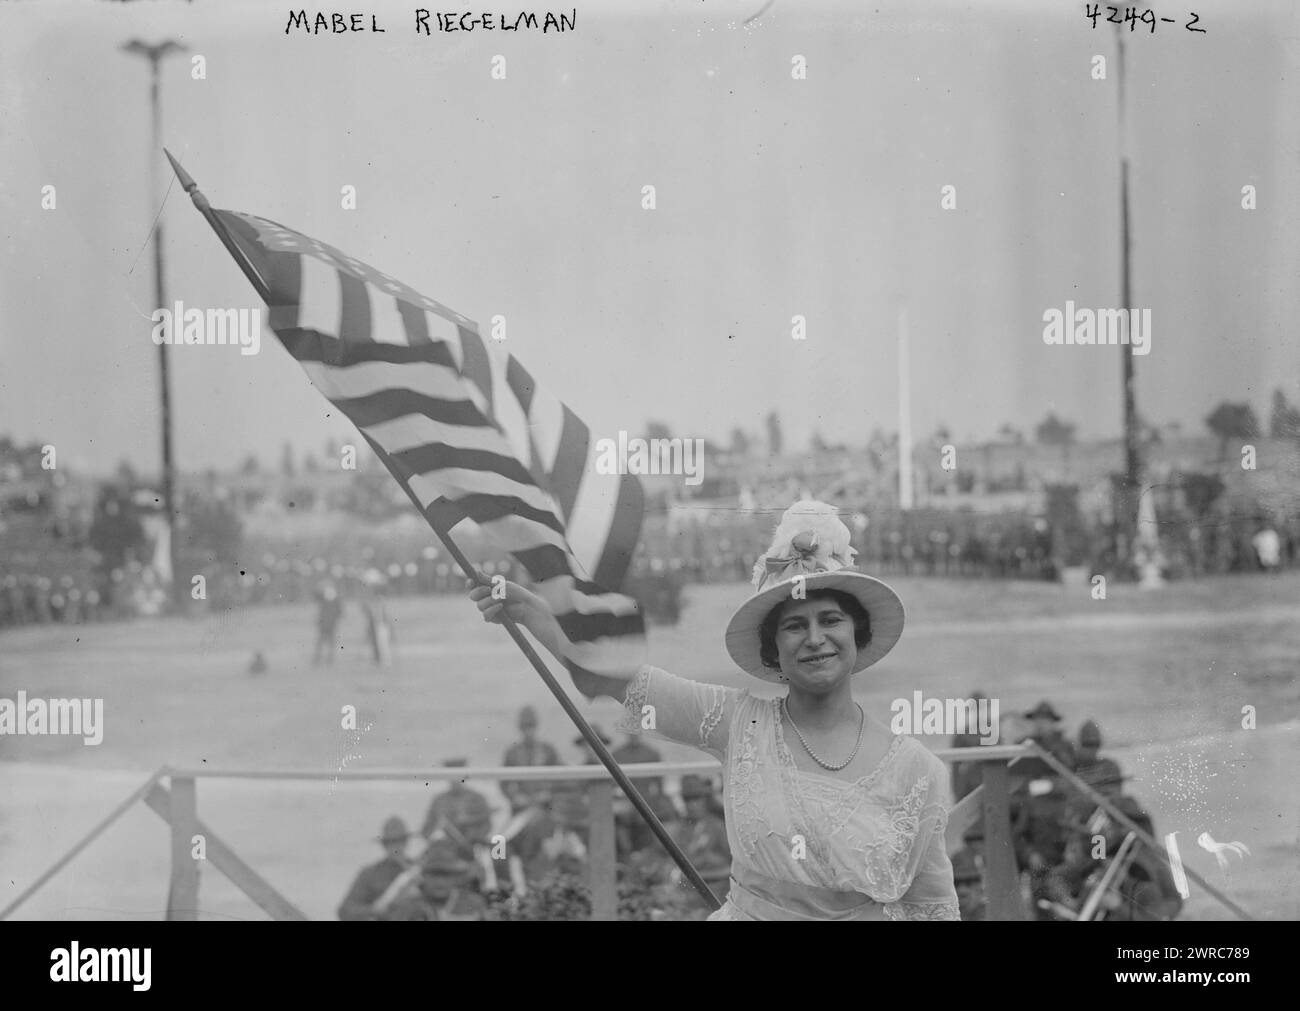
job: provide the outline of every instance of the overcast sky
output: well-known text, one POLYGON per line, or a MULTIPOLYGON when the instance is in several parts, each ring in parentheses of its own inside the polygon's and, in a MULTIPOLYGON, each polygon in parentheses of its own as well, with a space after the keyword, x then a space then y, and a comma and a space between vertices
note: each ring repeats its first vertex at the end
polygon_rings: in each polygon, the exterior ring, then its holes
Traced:
MULTIPOLYGON (((834 7, 784 0, 744 28, 762 0, 665 3, 619 18, 601 14, 628 4, 580 4, 573 34, 413 33, 413 4, 370 4, 386 33, 286 38, 287 6, 214 1, 118 3, 44 1, 0 6, 0 433, 56 444, 65 462, 106 471, 124 457, 146 471, 157 467, 157 351, 151 342, 152 254, 144 245, 159 202, 151 193, 148 98, 146 63, 117 51, 126 39, 176 37, 206 60, 206 80, 192 80, 188 54, 163 64, 164 138, 215 205, 263 215, 342 248, 485 325, 495 313, 508 318, 507 348, 602 437, 661 418, 679 435, 720 439, 777 408, 795 445, 818 429, 831 440, 862 442, 873 427, 896 428, 897 314, 906 305, 912 338, 914 432, 919 439, 944 422, 959 442, 989 437, 1004 421, 1029 428, 1051 409, 1078 423, 1084 436, 1119 432, 1119 349, 1044 346, 1042 313, 1053 306, 1120 307, 1114 29, 1090 27, 1081 3, 859 4, 834 7), (1107 81, 1090 79, 1094 53, 1111 59, 1107 81), (807 316, 807 341, 790 338, 793 315, 807 316), (57 210, 40 209, 43 185, 57 186, 57 210), (357 210, 341 209, 341 186, 357 187, 357 210), (942 186, 956 186, 957 210, 940 209, 942 186), (807 80, 791 80, 794 54, 807 57, 807 80), (507 79, 490 78, 493 55, 506 56, 507 79), (657 210, 640 207, 645 184, 657 187, 657 210)), ((1179 22, 1128 35, 1135 305, 1153 311, 1152 354, 1136 359, 1140 411, 1194 429, 1219 399, 1250 399, 1262 412, 1274 387, 1300 394, 1300 196, 1300 4, 1196 0, 1205 35, 1184 31, 1189 4, 1155 10, 1179 22), (1245 184, 1257 187, 1258 210, 1241 209, 1245 184)), ((274 462, 286 440, 312 452, 350 432, 269 333, 256 357, 218 346, 172 349, 177 459, 183 469, 235 465, 251 451, 274 462)), ((183 192, 173 187, 164 209, 169 297, 193 306, 255 306, 256 296, 183 192)))

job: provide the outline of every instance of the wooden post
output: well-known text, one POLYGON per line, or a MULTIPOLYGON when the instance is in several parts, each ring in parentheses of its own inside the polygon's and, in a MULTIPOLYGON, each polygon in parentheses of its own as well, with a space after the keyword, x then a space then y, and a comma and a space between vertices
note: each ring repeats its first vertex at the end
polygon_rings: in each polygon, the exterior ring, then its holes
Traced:
MULTIPOLYGON (((280 894, 248 865, 219 837, 201 820, 195 818, 195 831, 203 836, 206 844, 206 858, 209 864, 225 876, 248 897, 275 920, 304 921, 308 918, 280 894)), ((171 810, 171 794, 161 784, 156 784, 145 798, 146 805, 170 824, 171 810)))
POLYGON ((199 874, 198 865, 192 855, 193 837, 197 834, 196 783, 193 778, 173 776, 171 780, 171 875, 167 916, 168 920, 197 921, 199 874))
POLYGON ((590 884, 592 897, 592 921, 616 921, 618 908, 615 832, 615 826, 612 799, 613 784, 605 779, 590 782, 588 788, 590 820, 589 855, 590 884))
POLYGON ((983 776, 983 789, 985 885, 989 920, 1021 920, 1025 918, 1011 828, 1009 796, 1009 775, 1006 761, 988 761, 985 766, 983 776))

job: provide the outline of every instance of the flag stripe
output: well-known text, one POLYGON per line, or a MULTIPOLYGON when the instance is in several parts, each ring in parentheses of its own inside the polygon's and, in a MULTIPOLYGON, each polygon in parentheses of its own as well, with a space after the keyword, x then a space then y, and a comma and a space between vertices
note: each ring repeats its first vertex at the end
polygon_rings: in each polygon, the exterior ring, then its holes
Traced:
POLYGON ((489 350, 489 359, 493 380, 493 403, 495 408, 493 415, 495 421, 504 434, 512 451, 528 470, 539 487, 546 487, 545 475, 534 467, 532 442, 527 413, 508 381, 509 371, 508 357, 494 348, 489 350))
POLYGON ((499 452, 502 442, 500 434, 493 428, 443 424, 421 414, 410 414, 367 427, 367 434, 393 454, 416 448, 427 443, 441 443, 454 444, 469 449, 478 449, 490 452, 499 452))
POLYGON ((471 381, 482 393, 486 400, 487 411, 490 416, 493 411, 493 386, 491 368, 486 349, 480 336, 475 332, 464 327, 457 327, 463 356, 461 370, 463 375, 471 381))
MULTIPOLYGON (((535 450, 538 455, 538 468, 548 475, 549 486, 553 494, 564 485, 555 476, 560 450, 563 444, 564 413, 565 407, 559 400, 540 389, 534 388, 529 413, 529 422, 535 450)), ((586 449, 583 445, 579 458, 585 462, 586 449)), ((563 506, 563 497, 557 494, 557 498, 563 506)))
POLYGON ((413 348, 432 343, 430 335, 426 312, 411 303, 398 299, 397 306, 407 337, 407 342, 413 348))
POLYGON ((453 370, 457 368, 449 346, 444 342, 412 342, 413 346, 382 344, 362 345, 349 343, 313 330, 277 329, 277 334, 295 359, 303 363, 316 362, 341 368, 368 362, 385 362, 396 365, 415 363, 427 363, 453 370))
MULTIPOLYGON (((487 495, 471 493, 456 496, 449 499, 463 515, 492 532, 504 541, 509 539, 508 531, 511 527, 501 526, 508 521, 516 521, 514 529, 525 523, 535 524, 558 537, 557 541, 562 544, 563 526, 550 510, 537 510, 521 500, 501 495, 487 495)), ((528 535, 533 544, 546 537, 544 532, 529 530, 528 535)), ((513 548, 508 542, 506 548, 513 548)))
POLYGON ((572 521, 576 501, 586 468, 589 445, 589 434, 587 428, 567 406, 561 405, 561 430, 553 466, 550 472, 549 486, 554 490, 565 522, 572 521))
POLYGON ((514 481, 494 472, 449 467, 440 470, 417 475, 411 478, 412 487, 423 494, 421 500, 425 502, 444 495, 454 500, 462 493, 494 494, 517 498, 536 509, 545 510, 553 508, 551 501, 539 488, 514 481))
POLYGON ((574 641, 590 641, 605 636, 623 636, 639 633, 643 626, 643 620, 639 614, 618 615, 605 613, 601 614, 585 614, 577 612, 570 612, 556 616, 557 620, 566 637, 574 641))
POLYGON ((633 599, 623 594, 611 593, 597 586, 594 592, 583 591, 582 586, 591 587, 595 584, 583 583, 565 575, 566 588, 572 591, 575 611, 582 613, 596 613, 607 612, 621 614, 629 614, 638 613, 639 607, 633 599))
POLYGON ((504 548, 512 553, 546 545, 558 548, 569 560, 569 574, 577 570, 577 563, 572 558, 570 549, 565 539, 563 526, 552 515, 548 523, 540 523, 522 514, 503 515, 480 525, 484 532, 504 548))
POLYGON ((543 581, 561 577, 571 578, 571 571, 567 554, 561 549, 553 545, 543 545, 537 547, 513 550, 512 554, 536 581, 543 581))
MULTIPOLYGON (((363 361, 346 367, 336 367, 314 362, 301 362, 313 382, 331 397, 358 398, 369 396, 388 390, 402 389, 435 399, 452 400, 464 400, 464 387, 455 371, 444 366, 418 362, 401 364, 379 361, 363 361)), ((499 445, 504 449, 508 443, 502 436, 499 445)))
POLYGON ((368 287, 371 311, 371 330, 373 338, 381 346, 406 346, 409 342, 405 319, 401 312, 401 302, 391 294, 373 286, 368 287))
POLYGON ((340 286, 341 318, 338 331, 347 343, 367 343, 371 341, 371 326, 372 322, 369 286, 359 279, 344 271, 336 271, 340 286))
POLYGON ((393 389, 354 399, 341 399, 334 401, 338 408, 360 427, 367 427, 410 414, 424 414, 437 421, 448 424, 480 427, 490 425, 476 405, 467 400, 455 401, 428 397, 408 390, 393 389))
POLYGON ((507 382, 515 397, 526 415, 530 414, 535 384, 531 377, 515 357, 511 355, 508 360, 507 371, 507 382))
POLYGON ((325 334, 340 334, 339 324, 342 318, 342 309, 340 304, 341 290, 338 271, 313 257, 300 257, 301 276, 299 302, 298 327, 302 329, 313 329, 325 334))
POLYGON ((456 504, 444 498, 436 500, 424 507, 425 518, 436 531, 447 533, 466 517, 456 504))
POLYGON ((432 311, 426 310, 424 314, 426 329, 432 340, 446 342, 452 349, 458 370, 463 369, 463 356, 461 334, 461 330, 455 323, 432 311))
POLYGON ((392 454, 396 459, 413 474, 437 476, 436 472, 456 468, 495 474, 524 485, 531 485, 532 478, 517 459, 497 453, 434 442, 392 454))
POLYGON ((619 484, 618 498, 600 561, 593 575, 594 582, 604 586, 621 586, 630 566, 644 515, 644 495, 640 482, 633 476, 625 474, 619 484))
POLYGON ((259 271, 272 288, 272 302, 269 306, 268 325, 279 334, 286 329, 299 327, 299 297, 301 286, 301 256, 268 250, 264 252, 259 271))
MULTIPOLYGON (((609 528, 614 519, 618 495, 618 477, 611 476, 605 480, 580 480, 572 507, 566 517, 566 526, 569 531, 569 542, 576 557, 584 567, 583 576, 595 581, 595 572, 605 548, 609 528)), ((588 463, 588 472, 594 472, 593 461, 588 463)))

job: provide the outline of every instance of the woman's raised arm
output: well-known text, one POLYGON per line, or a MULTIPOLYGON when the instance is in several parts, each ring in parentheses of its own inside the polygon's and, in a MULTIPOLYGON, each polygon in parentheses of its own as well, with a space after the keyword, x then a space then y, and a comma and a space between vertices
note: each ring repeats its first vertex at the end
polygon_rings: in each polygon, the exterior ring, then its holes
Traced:
POLYGON ((625 681, 593 673, 570 665, 564 649, 565 637, 554 615, 541 597, 517 583, 503 580, 494 585, 467 583, 470 598, 475 603, 486 622, 502 624, 504 615, 508 614, 517 624, 527 629, 552 655, 569 669, 575 687, 587 697, 608 696, 621 703, 625 700, 627 685, 625 681))

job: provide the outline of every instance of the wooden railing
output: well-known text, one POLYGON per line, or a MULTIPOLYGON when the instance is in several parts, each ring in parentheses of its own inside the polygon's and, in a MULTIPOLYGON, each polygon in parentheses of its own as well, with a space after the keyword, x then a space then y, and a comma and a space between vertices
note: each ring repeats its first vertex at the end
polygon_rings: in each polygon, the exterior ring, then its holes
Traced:
MULTIPOLYGON (((203 779, 301 781, 419 781, 444 780, 586 782, 590 814, 588 854, 593 920, 617 919, 616 860, 613 782, 602 765, 585 766, 467 767, 322 771, 292 770, 160 768, 0 913, 0 920, 8 916, 139 800, 170 825, 171 861, 168 919, 196 920, 199 913, 199 866, 192 854, 195 835, 204 837, 207 862, 275 920, 306 920, 306 916, 234 852, 198 815, 198 781, 203 779)), ((1010 824, 1010 797, 1015 781, 1008 764, 1031 753, 1022 746, 979 747, 935 751, 945 762, 985 762, 983 785, 951 808, 946 839, 950 855, 961 848, 963 834, 982 817, 984 825, 984 874, 988 920, 1024 919, 1026 914, 1020 888, 1010 824)), ((717 777, 722 771, 716 761, 623 766, 632 780, 693 774, 717 777)))

